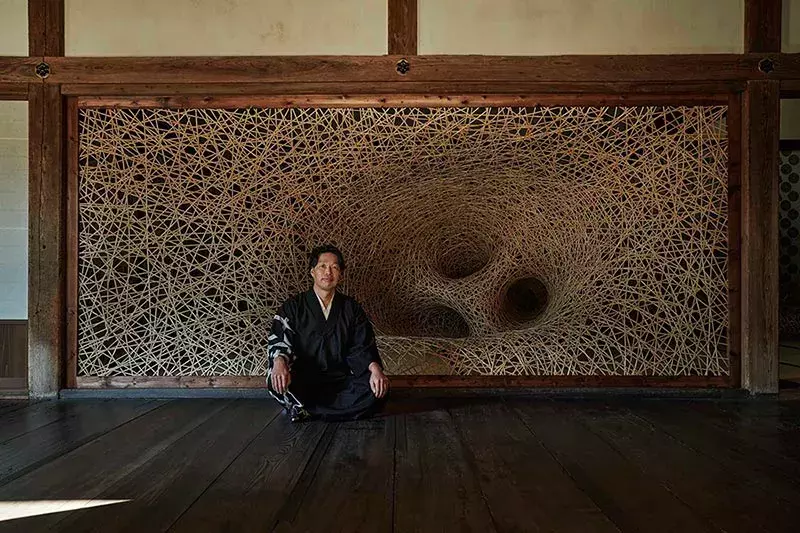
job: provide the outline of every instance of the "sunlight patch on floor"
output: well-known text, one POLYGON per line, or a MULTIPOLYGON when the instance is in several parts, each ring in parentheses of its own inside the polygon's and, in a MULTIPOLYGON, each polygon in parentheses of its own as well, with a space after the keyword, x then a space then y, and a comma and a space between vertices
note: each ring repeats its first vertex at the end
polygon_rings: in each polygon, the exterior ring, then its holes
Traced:
POLYGON ((115 500, 39 500, 17 501, 0 501, 0 521, 16 519, 60 512, 72 511, 89 508, 116 504, 130 501, 129 499, 115 500))

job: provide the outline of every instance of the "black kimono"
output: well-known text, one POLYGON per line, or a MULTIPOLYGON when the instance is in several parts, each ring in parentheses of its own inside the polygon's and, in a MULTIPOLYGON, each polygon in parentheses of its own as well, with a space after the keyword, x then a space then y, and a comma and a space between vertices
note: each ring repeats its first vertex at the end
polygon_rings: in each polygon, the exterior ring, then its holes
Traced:
POLYGON ((299 404, 311 413, 327 420, 347 420, 367 416, 379 408, 381 403, 371 391, 369 366, 373 361, 382 365, 378 352, 372 327, 363 309, 355 299, 337 292, 333 297, 327 321, 324 316, 320 302, 312 289, 287 300, 274 317, 268 343, 269 371, 271 375, 275 357, 284 356, 289 366, 292 378, 288 394, 279 395, 273 391, 269 377, 267 381, 271 393, 282 405, 299 404))

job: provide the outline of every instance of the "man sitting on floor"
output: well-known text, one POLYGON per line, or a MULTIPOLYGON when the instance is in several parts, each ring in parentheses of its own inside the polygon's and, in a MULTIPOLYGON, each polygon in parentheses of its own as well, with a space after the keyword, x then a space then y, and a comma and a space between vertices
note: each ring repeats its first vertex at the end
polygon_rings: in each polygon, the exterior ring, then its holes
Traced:
POLYGON ((274 317, 268 341, 269 366, 267 384, 270 394, 285 407, 293 422, 300 421, 316 415, 325 420, 351 420, 368 416, 379 409, 388 391, 388 380, 383 371, 371 323, 357 300, 335 291, 345 268, 343 256, 337 247, 326 245, 314 249, 310 255, 309 267, 314 282, 312 289, 299 294, 285 302, 274 317))

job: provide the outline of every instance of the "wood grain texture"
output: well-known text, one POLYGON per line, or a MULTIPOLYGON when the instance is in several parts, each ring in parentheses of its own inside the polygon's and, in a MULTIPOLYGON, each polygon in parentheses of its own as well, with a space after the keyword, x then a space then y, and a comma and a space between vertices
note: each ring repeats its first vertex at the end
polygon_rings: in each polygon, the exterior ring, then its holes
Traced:
POLYGON ((741 275, 741 304, 742 386, 754 393, 778 393, 778 301, 779 297, 778 274, 779 247, 778 238, 778 179, 779 137, 779 84, 774 81, 762 82, 749 82, 744 97, 742 124, 742 175, 741 200, 742 204, 741 275))
POLYGON ((19 395, 24 397, 27 391, 27 378, 16 378, 0 377, 0 392, 7 394, 12 394, 16 397, 18 393, 23 393, 19 395))
POLYGON ((551 454, 530 432, 524 424, 504 404, 474 401, 448 410, 455 422, 464 446, 469 455, 468 461, 481 481, 481 488, 499 531, 515 531, 518 524, 527 524, 530 531, 547 531, 568 533, 599 532, 618 532, 617 528, 573 481, 551 454))
MULTIPOLYGON (((53 444, 58 436, 72 445, 54 449, 32 470, 0 486, 0 504, 23 501, 121 498, 128 502, 88 510, 84 508, 0 521, 0 533, 26 531, 254 531, 371 532, 393 527, 394 531, 569 532, 607 531, 767 533, 796 530, 796 510, 800 504, 797 457, 800 453, 800 405, 795 401, 656 401, 635 398, 586 401, 563 400, 445 399, 429 397, 426 403, 393 400, 394 414, 362 422, 290 424, 271 401, 171 401, 91 438, 100 420, 120 416, 120 402, 88 401, 66 411, 63 418, 29 432, 53 444)), ((3 465, 14 463, 23 449, 40 441, 18 437, 16 446, 2 449, 3 465)), ((18 412, 34 406, 0 403, 0 428, 18 412)), ((55 405, 37 407, 40 416, 55 405)))
POLYGON ((236 400, 178 439, 149 461, 98 495, 100 499, 132 499, 127 505, 75 512, 58 524, 61 531, 166 531, 196 500, 215 479, 225 471, 251 441, 275 416, 275 410, 265 411, 263 401, 236 400))
POLYGON ((653 533, 669 533, 677 531, 709 532, 718 531, 710 522, 660 484, 653 484, 649 477, 629 462, 606 442, 580 424, 571 416, 564 416, 569 409, 563 409, 561 404, 513 402, 513 407, 530 431, 551 453, 573 480, 616 525, 622 531, 645 531, 653 533))
POLYGON ((29 56, 63 56, 65 47, 65 11, 64 0, 28 0, 28 22, 29 56))
POLYGON ((33 83, 40 83, 41 79, 36 76, 35 69, 36 65, 41 61, 41 58, 33 57, 24 57, 0 56, 0 83, 6 84, 33 83))
POLYGON ((742 116, 742 99, 740 94, 732 94, 729 99, 727 119, 728 147, 728 287, 729 322, 728 327, 728 353, 730 361, 730 383, 733 388, 739 388, 741 384, 741 272, 741 202, 742 116))
MULTIPOLYGON (((483 388, 546 387, 578 387, 582 388, 603 387, 678 388, 723 388, 729 386, 729 379, 724 376, 713 377, 699 376, 504 376, 450 376, 446 375, 406 376, 390 376, 392 387, 399 388, 476 387, 483 388)), ((77 388, 95 389, 133 388, 137 389, 156 388, 261 388, 265 386, 264 376, 183 376, 179 377, 147 376, 94 377, 89 376, 78 376, 76 382, 77 388)))
MULTIPOLYGON (((660 482, 684 502, 688 502, 704 516, 722 531, 745 533, 760 531, 791 531, 796 524, 796 517, 791 508, 769 490, 753 490, 753 478, 742 470, 727 468, 704 456, 671 435, 631 412, 613 403, 600 405, 584 404, 580 410, 571 412, 579 422, 612 446, 618 453, 654 480, 660 482), (764 514, 759 517, 750 511, 755 506, 764 514), (771 517, 769 524, 763 522, 763 515, 771 517)), ((718 408, 716 404, 699 402, 690 409, 690 421, 699 424, 709 424, 718 408), (691 416, 697 407, 710 415, 699 417, 691 416)))
POLYGON ((27 367, 28 331, 26 320, 0 320, 0 378, 19 378, 27 380, 27 367))
POLYGON ((62 94, 81 96, 123 96, 139 98, 147 96, 159 97, 163 99, 192 95, 201 99, 242 95, 289 97, 286 95, 346 95, 351 96, 377 94, 421 95, 426 97, 468 95, 473 98, 489 95, 559 94, 597 94, 626 96, 640 94, 672 96, 725 94, 744 91, 745 81, 689 82, 665 82, 657 83, 635 82, 555 82, 539 83, 519 81, 487 82, 462 81, 457 83, 447 82, 304 82, 300 83, 284 82, 228 84, 224 83, 166 83, 100 84, 94 83, 62 85, 62 94))
POLYGON ((302 495, 294 493, 299 499, 296 504, 288 502, 293 512, 283 513, 272 531, 279 533, 301 531, 335 531, 343 533, 353 531, 392 532, 394 485, 395 420, 390 418, 379 418, 372 420, 345 422, 339 424, 322 460, 314 472, 309 488, 302 495), (359 505, 352 505, 352 493, 359 494, 359 505))
MULTIPOLYGON (((135 84, 311 82, 393 82, 397 83, 462 81, 481 82, 598 82, 622 83, 643 82, 698 82, 785 79, 800 78, 800 57, 796 54, 720 54, 700 55, 573 56, 416 56, 409 58, 410 70, 403 76, 396 71, 397 56, 283 56, 261 57, 170 57, 148 58, 123 57, 113 58, 45 57, 52 71, 45 83, 62 84, 88 83, 135 84), (774 69, 769 75, 758 70, 759 61, 768 57, 774 62, 774 69)), ((22 66, 12 60, 6 68, 15 70, 22 66)), ((0 75, 4 72, 0 62, 0 75)))
POLYGON ((744 52, 781 52, 781 28, 782 0, 744 0, 744 52))
POLYGON ((416 55, 418 47, 418 4, 417 0, 388 0, 388 54, 393 55, 416 55))
POLYGON ((0 101, 5 100, 27 100, 28 94, 28 84, 23 82, 18 82, 14 83, 8 82, 0 83, 0 101))
POLYGON ((487 533, 501 531, 496 526, 477 475, 471 468, 465 457, 466 451, 463 446, 452 418, 445 410, 408 414, 397 420, 394 531, 451 531, 487 533))
POLYGON ((29 275, 29 386, 32 397, 51 397, 57 394, 62 382, 65 333, 65 290, 64 283, 65 253, 64 170, 63 143, 64 111, 59 86, 31 83, 29 98, 29 275))
POLYGON ((467 387, 510 388, 518 387, 553 388, 565 387, 576 388, 609 387, 666 388, 722 388, 728 386, 728 378, 724 376, 682 376, 678 377, 660 376, 435 376, 390 376, 392 387, 405 388, 467 387))
POLYGON ((161 402, 137 400, 114 401, 105 406, 97 403, 65 402, 63 408, 68 415, 60 423, 47 425, 0 444, 0 455, 3 459, 3 468, 0 472, 0 486, 5 484, 125 423, 138 417, 162 405, 161 402))
POLYGON ((79 176, 78 172, 79 158, 79 140, 77 99, 73 97, 66 100, 66 167, 67 175, 66 198, 66 263, 65 267, 66 285, 66 359, 65 380, 67 389, 76 387, 78 338, 78 197, 79 176))
MULTIPOLYGON (((10 501, 21 498, 32 500, 50 499, 67 500, 95 498, 103 492, 153 459, 174 443, 228 405, 230 401, 210 400, 180 401, 170 402, 107 433, 66 454, 58 456, 35 470, 0 487, 0 501, 10 501)), ((27 531, 45 530, 66 519, 67 513, 53 513, 30 519, 11 521, 8 530, 27 531), (35 525, 27 523, 34 520, 35 525)), ((69 416, 64 416, 53 424, 57 427, 70 428, 69 416)), ((60 405, 65 402, 42 402, 36 405, 60 405)), ((104 402, 102 407, 107 409, 113 406, 113 402, 104 402)), ((0 522, 0 533, 6 530, 2 527, 9 522, 0 522)), ((93 405, 96 410, 98 402, 82 402, 93 405)))
POLYGON ((192 533, 199 530, 234 531, 271 531, 278 520, 278 515, 307 467, 315 449, 330 426, 322 422, 291 424, 285 416, 279 416, 268 425, 230 466, 171 528, 172 533, 192 533))
POLYGON ((491 107, 514 106, 528 107, 539 106, 613 106, 676 105, 698 106, 728 104, 728 94, 636 95, 614 95, 592 94, 568 95, 428 95, 398 94, 350 95, 345 94, 325 95, 308 94, 291 96, 256 96, 252 95, 232 96, 189 96, 155 97, 142 96, 132 97, 77 97, 77 106, 81 108, 161 108, 180 109, 191 108, 236 109, 255 107, 262 108, 320 108, 377 107, 381 108, 398 107, 491 107))
MULTIPOLYGON (((668 433, 673 439, 703 455, 706 461, 717 464, 727 471, 734 472, 748 481, 751 490, 762 491, 774 501, 794 510, 800 503, 800 462, 786 456, 782 451, 786 448, 798 448, 792 439, 798 433, 785 429, 779 432, 779 437, 755 444, 747 439, 747 428, 731 423, 718 425, 706 414, 690 409, 683 410, 679 413, 670 406, 656 402, 642 402, 627 408, 657 430, 668 433)), ((765 410, 753 410, 763 417, 765 410)), ((779 528, 766 528, 770 531, 785 531, 779 528)))

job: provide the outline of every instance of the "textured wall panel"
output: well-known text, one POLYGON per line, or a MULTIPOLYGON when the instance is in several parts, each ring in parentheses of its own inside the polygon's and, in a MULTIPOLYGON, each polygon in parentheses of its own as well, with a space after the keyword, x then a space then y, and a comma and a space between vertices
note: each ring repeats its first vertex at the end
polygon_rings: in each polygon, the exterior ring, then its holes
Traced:
POLYGON ((800 335, 800 251, 798 247, 800 243, 800 151, 781 151, 779 224, 780 230, 780 288, 781 300, 780 331, 782 337, 794 338, 800 335))
POLYGON ((387 53, 387 0, 82 0, 65 0, 65 48, 67 56, 264 56, 284 55, 382 55, 387 53))
POLYGON ((586 54, 674 54, 697 53, 743 53, 744 0, 706 0, 702 2, 691 0, 558 0, 419 0, 419 54, 541 55, 586 54))
POLYGON ((380 334, 379 343, 390 371, 397 374, 727 375, 727 140, 724 107, 534 108, 459 108, 175 110, 82 109, 80 127, 79 375, 231 375, 264 373, 267 330, 274 309, 287 296, 310 285, 305 254, 312 245, 331 241, 341 246, 349 262, 345 289, 364 303, 380 334))

